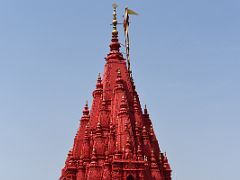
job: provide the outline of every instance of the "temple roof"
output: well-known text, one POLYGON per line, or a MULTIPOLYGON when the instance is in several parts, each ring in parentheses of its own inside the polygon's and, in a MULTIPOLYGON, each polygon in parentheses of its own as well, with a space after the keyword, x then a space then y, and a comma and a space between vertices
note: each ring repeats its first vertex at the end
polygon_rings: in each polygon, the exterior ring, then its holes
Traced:
MULTIPOLYGON (((103 172, 100 179, 103 179, 103 174, 110 174, 103 169, 109 164, 133 162, 137 164, 141 163, 143 167, 148 167, 159 171, 158 176, 164 179, 165 175, 165 169, 171 172, 171 170, 166 157, 161 153, 146 106, 143 113, 138 94, 135 88, 131 73, 128 69, 126 61, 120 51, 120 44, 118 39, 118 35, 116 13, 116 6, 113 13, 113 23, 112 38, 110 44, 110 50, 105 59, 105 65, 102 78, 99 74, 97 81, 95 90, 93 92, 93 98, 90 110, 87 103, 84 108, 82 117, 80 121, 80 126, 74 140, 74 144, 72 150, 69 152, 67 160, 62 172, 62 180, 70 169, 77 177, 78 168, 88 168, 88 172, 81 170, 85 173, 84 177, 87 179, 91 179, 91 173, 96 169, 100 168, 99 172, 103 172)), ((153 171, 149 171, 150 175, 153 171)))

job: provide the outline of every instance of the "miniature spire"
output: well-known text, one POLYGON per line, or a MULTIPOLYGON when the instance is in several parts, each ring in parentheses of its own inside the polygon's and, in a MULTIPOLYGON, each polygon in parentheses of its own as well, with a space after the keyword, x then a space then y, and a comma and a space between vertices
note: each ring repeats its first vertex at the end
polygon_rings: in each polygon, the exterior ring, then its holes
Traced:
POLYGON ((93 97, 97 97, 102 96, 103 86, 100 72, 98 75, 96 86, 96 88, 93 92, 93 97))
POLYGON ((139 111, 138 102, 137 97, 138 96, 134 95, 133 105, 134 109, 136 112, 139 111))
POLYGON ((90 148, 89 150, 90 146, 90 141, 89 126, 89 121, 85 127, 84 135, 83 140, 83 142, 81 150, 81 154, 82 158, 87 159, 89 158, 90 148))
POLYGON ((79 168, 83 168, 83 157, 84 156, 80 155, 80 160, 79 158, 78 164, 79 168))
POLYGON ((93 146, 91 161, 91 165, 96 165, 97 163, 96 150, 93 146))
POLYGON ((83 112, 84 117, 85 116, 89 115, 88 102, 89 101, 86 101, 85 106, 83 112))
POLYGON ((82 119, 81 117, 81 121, 88 121, 90 117, 89 112, 88 103, 86 100, 86 103, 82 112, 83 114, 82 119))
POLYGON ((104 168, 103 171, 102 180, 107 180, 112 179, 111 174, 111 167, 110 169, 111 165, 110 163, 108 151, 107 150, 105 154, 106 158, 105 156, 104 168))
POLYGON ((124 96, 123 94, 122 99, 120 103, 120 110, 119 114, 123 114, 128 112, 128 107, 127 100, 125 94, 124 96))
POLYGON ((132 156, 132 152, 130 138, 128 135, 125 147, 125 150, 122 152, 125 152, 125 159, 132 159, 133 155, 132 156))
POLYGON ((101 73, 98 74, 98 78, 97 82, 100 83, 101 83, 102 79, 101 81, 101 73))
POLYGON ((85 127, 84 138, 84 140, 89 140, 89 121, 85 127))
POLYGON ((166 153, 166 151, 163 155, 163 164, 164 162, 163 166, 165 173, 165 177, 166 175, 167 179, 171 179, 171 171, 172 171, 170 166, 168 160, 166 153))
POLYGON ((154 136, 154 132, 152 124, 150 126, 150 136, 153 137, 154 136))
POLYGON ((107 110, 107 103, 105 99, 105 98, 102 99, 101 110, 107 110))
POLYGON ((148 114, 147 105, 145 103, 144 110, 144 114, 147 115, 148 114))
POLYGON ((101 138, 102 132, 101 122, 99 120, 96 127, 96 134, 99 138, 99 135, 101 138))
POLYGON ((114 158, 115 159, 117 160, 122 158, 121 149, 120 151, 119 143, 116 141, 115 153, 114 158))
POLYGON ((143 126, 142 132, 142 136, 145 137, 147 137, 147 133, 148 133, 146 129, 146 126, 143 126))
POLYGON ((102 82, 101 75, 99 72, 96 86, 97 91, 98 90, 102 90, 103 87, 102 82))
POLYGON ((121 70, 119 69, 118 68, 117 73, 116 84, 116 88, 119 89, 123 89, 124 88, 123 83, 122 75, 121 74, 121 70))
POLYGON ((143 118, 144 116, 145 122, 149 123, 149 126, 151 122, 150 119, 147 107, 147 106, 145 103, 143 118))

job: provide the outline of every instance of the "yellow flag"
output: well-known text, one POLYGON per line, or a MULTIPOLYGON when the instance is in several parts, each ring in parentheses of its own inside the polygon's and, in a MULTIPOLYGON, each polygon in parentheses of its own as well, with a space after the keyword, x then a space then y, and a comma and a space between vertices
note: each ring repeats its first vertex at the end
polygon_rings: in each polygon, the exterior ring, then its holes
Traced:
POLYGON ((132 15, 138 15, 138 13, 130 9, 126 8, 125 7, 124 21, 124 28, 126 35, 128 33, 129 19, 129 14, 132 15))
POLYGON ((124 21, 123 26, 124 24, 125 39, 126 52, 128 67, 129 72, 130 70, 130 59, 129 55, 130 57, 129 52, 129 37, 128 33, 129 25, 129 15, 137 15, 139 14, 134 11, 127 8, 125 8, 124 21))
POLYGON ((134 15, 138 15, 138 13, 130 9, 127 9, 127 13, 130 14, 134 15))

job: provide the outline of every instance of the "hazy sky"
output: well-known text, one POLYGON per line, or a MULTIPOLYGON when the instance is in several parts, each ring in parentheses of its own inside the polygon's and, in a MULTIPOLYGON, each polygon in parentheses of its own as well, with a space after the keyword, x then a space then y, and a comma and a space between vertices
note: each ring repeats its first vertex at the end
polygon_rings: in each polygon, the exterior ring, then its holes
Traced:
MULTIPOLYGON (((162 151, 167 151, 170 163, 173 170, 173 180, 235 180, 240 179, 239 167, 240 157, 240 60, 240 0, 157 0, 133 1, 119 0, 118 18, 121 22, 125 5, 139 13, 138 17, 132 17, 130 26, 131 54, 134 78, 142 105, 147 104, 162 151)), ((111 38, 112 1, 51 0, 0 0, 0 180, 53 180, 59 178, 68 150, 71 148, 85 101, 92 100, 92 91, 94 90, 98 72, 103 72, 104 58, 109 50, 108 46, 111 38)), ((120 25, 119 29, 121 42, 123 43, 123 29, 120 25)))

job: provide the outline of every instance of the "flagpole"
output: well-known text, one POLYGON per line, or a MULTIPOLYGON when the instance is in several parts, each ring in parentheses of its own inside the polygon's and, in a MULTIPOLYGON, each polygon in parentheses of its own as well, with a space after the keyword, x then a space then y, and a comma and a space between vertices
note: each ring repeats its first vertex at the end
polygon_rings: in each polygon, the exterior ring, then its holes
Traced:
POLYGON ((126 49, 126 53, 128 68, 129 73, 131 70, 130 53, 129 55, 130 50, 129 43, 129 38, 127 33, 126 38, 126 44, 125 42, 126 49))
POLYGON ((131 75, 131 68, 130 53, 130 43, 128 31, 129 27, 129 14, 136 15, 138 15, 138 13, 134 12, 134 11, 127 8, 125 8, 124 23, 123 22, 124 26, 125 42, 126 51, 127 65, 128 70, 130 73, 131 75))
POLYGON ((125 46, 126 50, 127 66, 129 73, 130 71, 131 65, 130 62, 129 48, 130 50, 129 45, 129 38, 128 31, 129 21, 128 8, 125 8, 125 12, 124 23, 125 34, 124 32, 125 36, 125 46))

